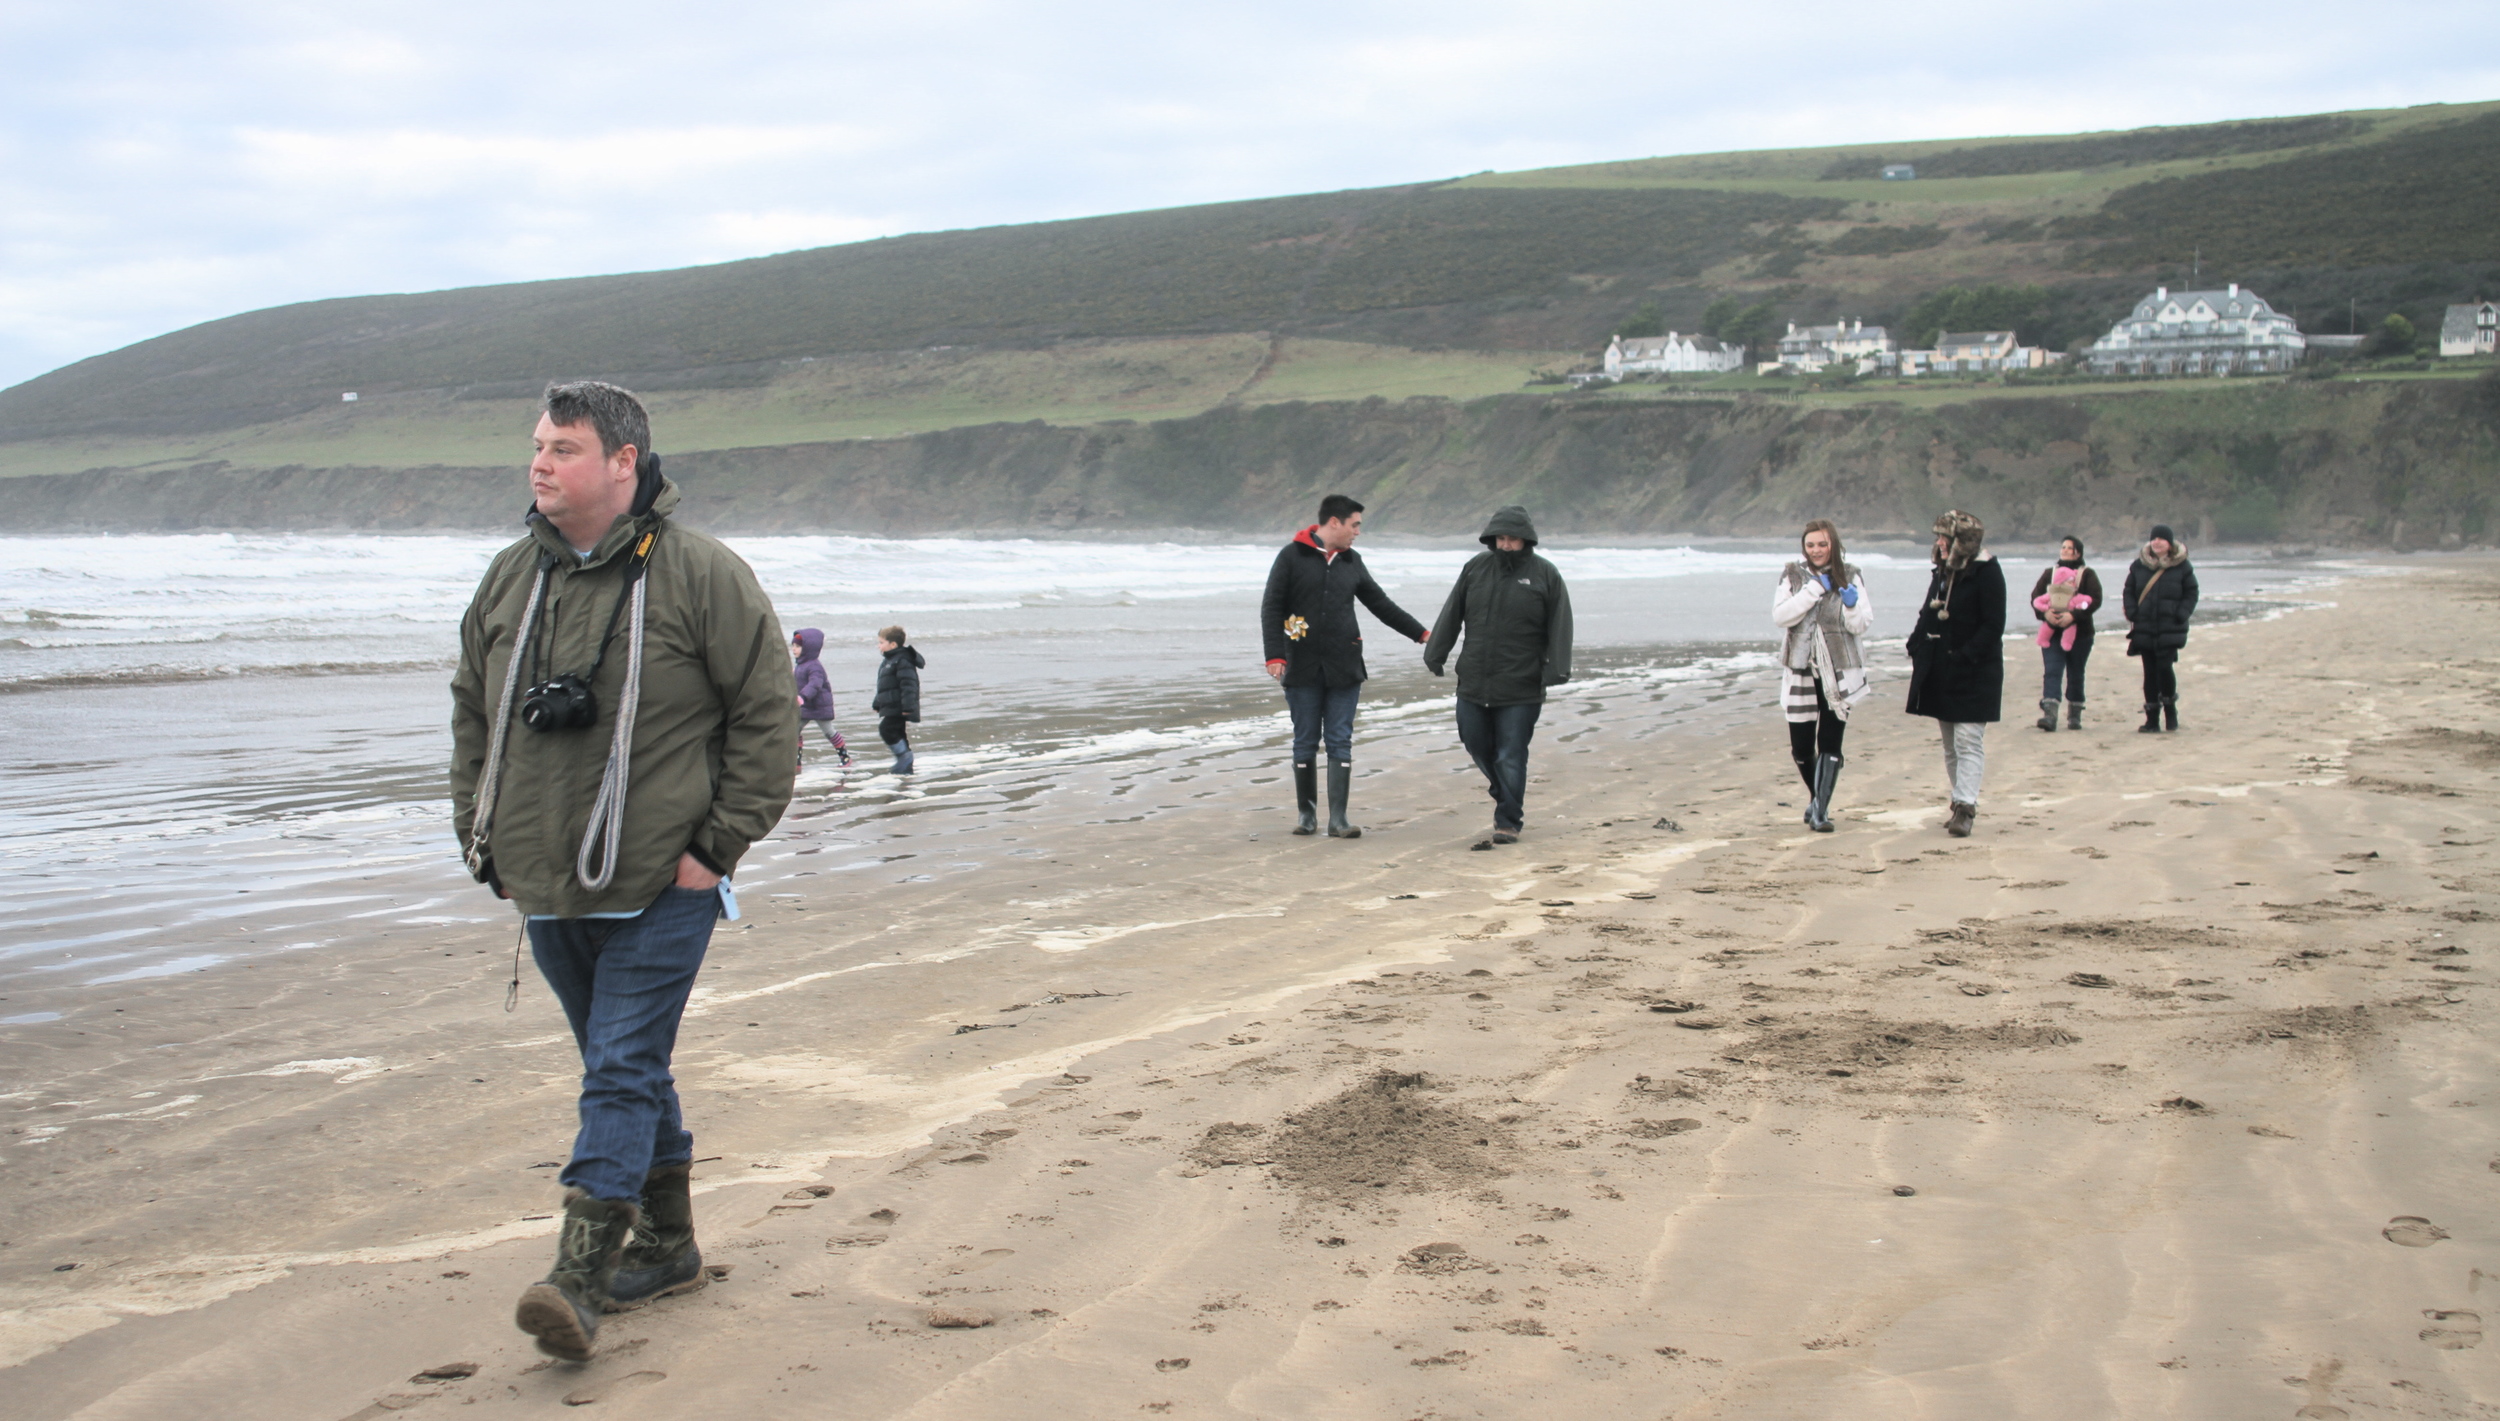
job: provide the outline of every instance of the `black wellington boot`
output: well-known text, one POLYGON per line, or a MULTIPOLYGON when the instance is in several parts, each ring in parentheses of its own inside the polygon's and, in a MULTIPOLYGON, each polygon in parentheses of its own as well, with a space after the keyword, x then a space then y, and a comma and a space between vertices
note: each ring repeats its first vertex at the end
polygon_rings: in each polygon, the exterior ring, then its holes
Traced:
POLYGON ((569 1190, 559 1231, 557 1262, 546 1279, 524 1291, 515 1311, 516 1326, 535 1337, 540 1351, 571 1362, 588 1360, 618 1266, 640 1215, 636 1203, 600 1200, 569 1190))
POLYGON ((641 1217, 609 1289, 608 1311, 624 1311, 661 1297, 699 1290, 708 1280, 694 1236, 690 1195, 690 1165, 679 1164, 654 1169, 645 1179, 640 1200, 641 1217))
POLYGON ((1835 826, 1830 817, 1830 806, 1839 773, 1845 763, 1843 757, 1835 754, 1824 754, 1817 759, 1815 793, 1809 807, 1810 825, 1815 832, 1827 833, 1834 832, 1835 826))
POLYGON ((2168 731, 2177 731, 2180 727, 2177 706, 2177 698, 2174 694, 2162 697, 2161 705, 2164 729, 2168 731))
POLYGON ((1317 833, 1316 801, 1318 796, 1315 765, 1299 764, 1292 767, 1299 818, 1296 825, 1290 832, 1296 835, 1307 836, 1317 833))
POLYGON ((1346 815, 1350 799, 1351 763, 1331 761, 1328 768, 1329 822, 1327 832, 1328 837, 1348 839, 1361 838, 1363 830, 1349 822, 1346 815))
POLYGON ((2149 699, 2144 706, 2145 722, 2139 728, 2139 733, 2160 733, 2162 704, 2158 699, 2149 699))
POLYGON ((1808 796, 1808 802, 1800 821, 1808 827, 1814 826, 1816 813, 1813 801, 1816 787, 1816 772, 1814 760, 1808 759, 1796 759, 1792 756, 1808 796))
POLYGON ((2078 700, 2066 702, 2067 713, 2066 730, 2075 731, 2082 729, 2082 719, 2085 702, 2078 700))
POLYGON ((2038 729, 2048 732, 2055 732, 2058 728, 2058 701, 2050 699, 2043 699, 2038 702, 2042 713, 2036 724, 2038 729))

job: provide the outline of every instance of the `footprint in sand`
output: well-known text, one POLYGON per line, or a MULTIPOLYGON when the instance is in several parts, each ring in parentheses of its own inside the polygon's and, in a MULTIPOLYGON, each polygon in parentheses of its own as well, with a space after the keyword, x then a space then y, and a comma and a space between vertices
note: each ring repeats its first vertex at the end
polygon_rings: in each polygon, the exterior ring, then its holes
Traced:
POLYGON ((2391 1242, 2402 1246, 2418 1248, 2428 1247, 2451 1236, 2443 1229, 2420 1216, 2395 1216, 2382 1231, 2382 1236, 2391 1242))
POLYGON ((2434 1347, 2446 1350, 2463 1350, 2478 1345, 2483 1337, 2480 1315, 2475 1311, 2425 1309, 2422 1314, 2432 1323, 2418 1332, 2419 1339, 2434 1347))
POLYGON ((568 1406, 581 1406, 595 1403, 622 1392, 647 1386, 665 1380, 666 1373, 650 1370, 643 1370, 583 1386, 565 1394, 561 1400, 568 1406))

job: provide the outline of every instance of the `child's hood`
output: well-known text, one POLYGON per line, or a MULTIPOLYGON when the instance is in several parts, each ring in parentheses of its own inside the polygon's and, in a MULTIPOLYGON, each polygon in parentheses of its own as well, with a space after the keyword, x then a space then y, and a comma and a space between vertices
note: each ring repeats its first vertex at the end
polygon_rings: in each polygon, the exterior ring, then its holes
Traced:
POLYGON ((926 663, 924 659, 917 648, 907 645, 885 653, 887 657, 901 656, 907 657, 915 668, 925 667, 926 663))
POLYGON ((823 644, 824 634, 820 629, 805 628, 795 632, 794 639, 800 647, 799 662, 817 661, 823 644))

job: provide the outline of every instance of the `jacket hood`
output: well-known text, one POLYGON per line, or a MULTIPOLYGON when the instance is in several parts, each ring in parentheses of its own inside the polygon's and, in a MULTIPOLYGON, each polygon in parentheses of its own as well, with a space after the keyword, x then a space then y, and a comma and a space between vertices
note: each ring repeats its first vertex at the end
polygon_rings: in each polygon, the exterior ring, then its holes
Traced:
POLYGON ((1523 539, 1529 548, 1534 548, 1539 540, 1527 511, 1520 505, 1507 505, 1497 509, 1491 516, 1478 541, 1489 547, 1493 546, 1497 537, 1507 536, 1523 539))
POLYGON ((2188 561, 2188 549, 2184 544, 2173 540, 2171 546, 2171 552, 2167 558, 2157 557, 2153 552, 2149 540, 2139 551, 2138 560, 2148 567, 2158 571, 2176 567, 2188 561))
POLYGON ((812 628, 803 628, 793 635, 800 648, 799 662, 816 661, 819 657, 822 647, 824 635, 820 629, 812 628))
POLYGON ((1313 524, 1296 534, 1291 541, 1326 555, 1328 550, 1318 537, 1318 524, 1313 524))
POLYGON ((905 645, 884 654, 888 657, 907 657, 915 668, 925 667, 926 661, 916 647, 905 645))

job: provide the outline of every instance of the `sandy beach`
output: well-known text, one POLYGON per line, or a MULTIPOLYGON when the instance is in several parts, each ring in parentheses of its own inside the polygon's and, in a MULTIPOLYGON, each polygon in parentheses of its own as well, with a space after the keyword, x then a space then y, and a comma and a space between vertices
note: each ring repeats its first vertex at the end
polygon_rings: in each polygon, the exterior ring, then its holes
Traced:
MULTIPOLYGON (((2484 1416, 2500 1412, 2500 1342, 2484 1345, 2482 1282, 2500 1282, 2500 1107, 2490 990, 2500 743, 2500 563, 2451 557, 2333 584, 2308 611, 2198 630, 2181 665, 2183 732, 2135 734, 2134 663, 2105 641, 2084 732, 2031 729, 2032 649, 2014 642, 1976 837, 1949 840, 1933 723, 1902 717, 1897 669, 1853 722, 1837 834, 1807 834, 1768 670, 1670 725, 1638 686, 1556 702, 1537 731, 1525 841, 1474 853, 1488 805, 1442 714, 1364 723, 1357 842, 1290 838, 1282 763, 1220 746, 1184 775, 1086 767, 1002 856, 944 875, 950 820, 914 821, 918 865, 789 880, 720 931, 678 1050, 711 1287, 611 1319, 589 1364, 548 1362, 510 1325, 511 1300, 544 1270, 579 1064, 534 971, 507 1016, 508 922, 376 930, 347 950, 130 985, 117 1010, 17 1030, 0 1156, 0 1391, 10 1418, 367 1417, 459 1409, 652 1417, 1979 1418, 2484 1416)), ((812 852, 817 791, 760 851, 786 867, 812 852)))

